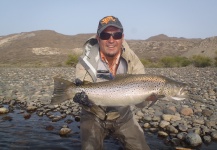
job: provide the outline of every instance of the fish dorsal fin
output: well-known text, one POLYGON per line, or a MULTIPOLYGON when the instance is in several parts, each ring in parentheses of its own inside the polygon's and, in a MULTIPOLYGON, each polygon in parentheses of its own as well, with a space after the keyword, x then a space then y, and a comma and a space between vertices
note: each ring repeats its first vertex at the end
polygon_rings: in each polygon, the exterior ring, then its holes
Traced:
POLYGON ((92 83, 92 82, 84 80, 83 82, 84 86, 85 84, 89 84, 92 83))
POLYGON ((133 75, 131 74, 117 74, 114 78, 114 80, 119 80, 117 79, 125 78, 133 75))

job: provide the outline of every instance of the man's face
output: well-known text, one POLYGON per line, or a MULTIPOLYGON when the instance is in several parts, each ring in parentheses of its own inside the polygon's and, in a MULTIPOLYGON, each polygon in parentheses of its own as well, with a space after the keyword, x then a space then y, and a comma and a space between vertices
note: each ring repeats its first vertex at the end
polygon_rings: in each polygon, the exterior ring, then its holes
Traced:
MULTIPOLYGON (((123 39, 124 38, 124 34, 123 34, 121 39, 114 39, 111 35, 110 38, 107 40, 103 40, 98 36, 100 35, 97 35, 97 39, 99 43, 100 50, 101 50, 103 54, 109 57, 113 57, 117 55, 116 54, 120 51, 121 51, 123 39)), ((111 26, 107 27, 104 31, 101 32, 109 33, 112 34, 117 32, 121 32, 122 31, 118 28, 111 26)))

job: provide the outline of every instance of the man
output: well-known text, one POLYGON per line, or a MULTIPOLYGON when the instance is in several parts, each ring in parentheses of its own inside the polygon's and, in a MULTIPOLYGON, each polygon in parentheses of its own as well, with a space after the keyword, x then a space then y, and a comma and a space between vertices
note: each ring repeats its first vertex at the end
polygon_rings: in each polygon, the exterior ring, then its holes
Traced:
MULTIPOLYGON (((144 74, 144 67, 137 56, 135 54, 129 47, 124 40, 123 28, 121 23, 117 17, 111 16, 106 16, 99 21, 96 37, 91 38, 85 43, 84 48, 84 54, 80 57, 79 62, 76 67, 76 75, 77 81, 100 82, 107 79, 112 79, 118 74, 144 74)), ((83 93, 79 93, 74 97, 74 101, 79 102, 82 106, 81 120, 80 124, 81 134, 81 142, 83 150, 99 150, 103 149, 103 141, 106 136, 110 134, 121 141, 125 149, 136 150, 150 150, 146 142, 143 131, 133 116, 130 106, 118 107, 103 107, 94 105, 89 107, 88 104, 82 103, 82 98, 87 98, 83 93)))

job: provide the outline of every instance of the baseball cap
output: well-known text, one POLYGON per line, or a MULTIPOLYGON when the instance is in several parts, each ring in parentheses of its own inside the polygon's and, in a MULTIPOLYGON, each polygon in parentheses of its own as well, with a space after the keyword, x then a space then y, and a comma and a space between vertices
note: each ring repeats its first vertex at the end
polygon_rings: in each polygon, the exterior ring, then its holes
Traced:
POLYGON ((117 18, 113 16, 107 16, 103 18, 99 21, 98 30, 97 28, 97 33, 98 35, 105 29, 109 26, 113 26, 118 28, 122 30, 120 31, 123 32, 123 27, 121 23, 118 18, 117 18))

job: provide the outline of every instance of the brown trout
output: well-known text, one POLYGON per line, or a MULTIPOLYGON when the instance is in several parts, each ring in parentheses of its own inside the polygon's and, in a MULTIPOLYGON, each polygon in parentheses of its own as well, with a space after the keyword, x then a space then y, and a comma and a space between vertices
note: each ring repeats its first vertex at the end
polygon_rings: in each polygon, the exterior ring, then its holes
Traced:
POLYGON ((51 104, 58 104, 71 99, 75 96, 76 93, 81 92, 85 92, 88 97, 89 101, 96 105, 105 106, 118 106, 137 105, 145 101, 154 94, 157 98, 164 97, 164 99, 173 100, 184 100, 187 96, 187 92, 186 88, 187 84, 176 81, 164 76, 159 75, 139 74, 135 74, 133 75, 125 75, 117 77, 112 80, 103 82, 91 83, 77 86, 72 82, 59 78, 54 78, 54 89, 53 96, 51 99, 51 104))

